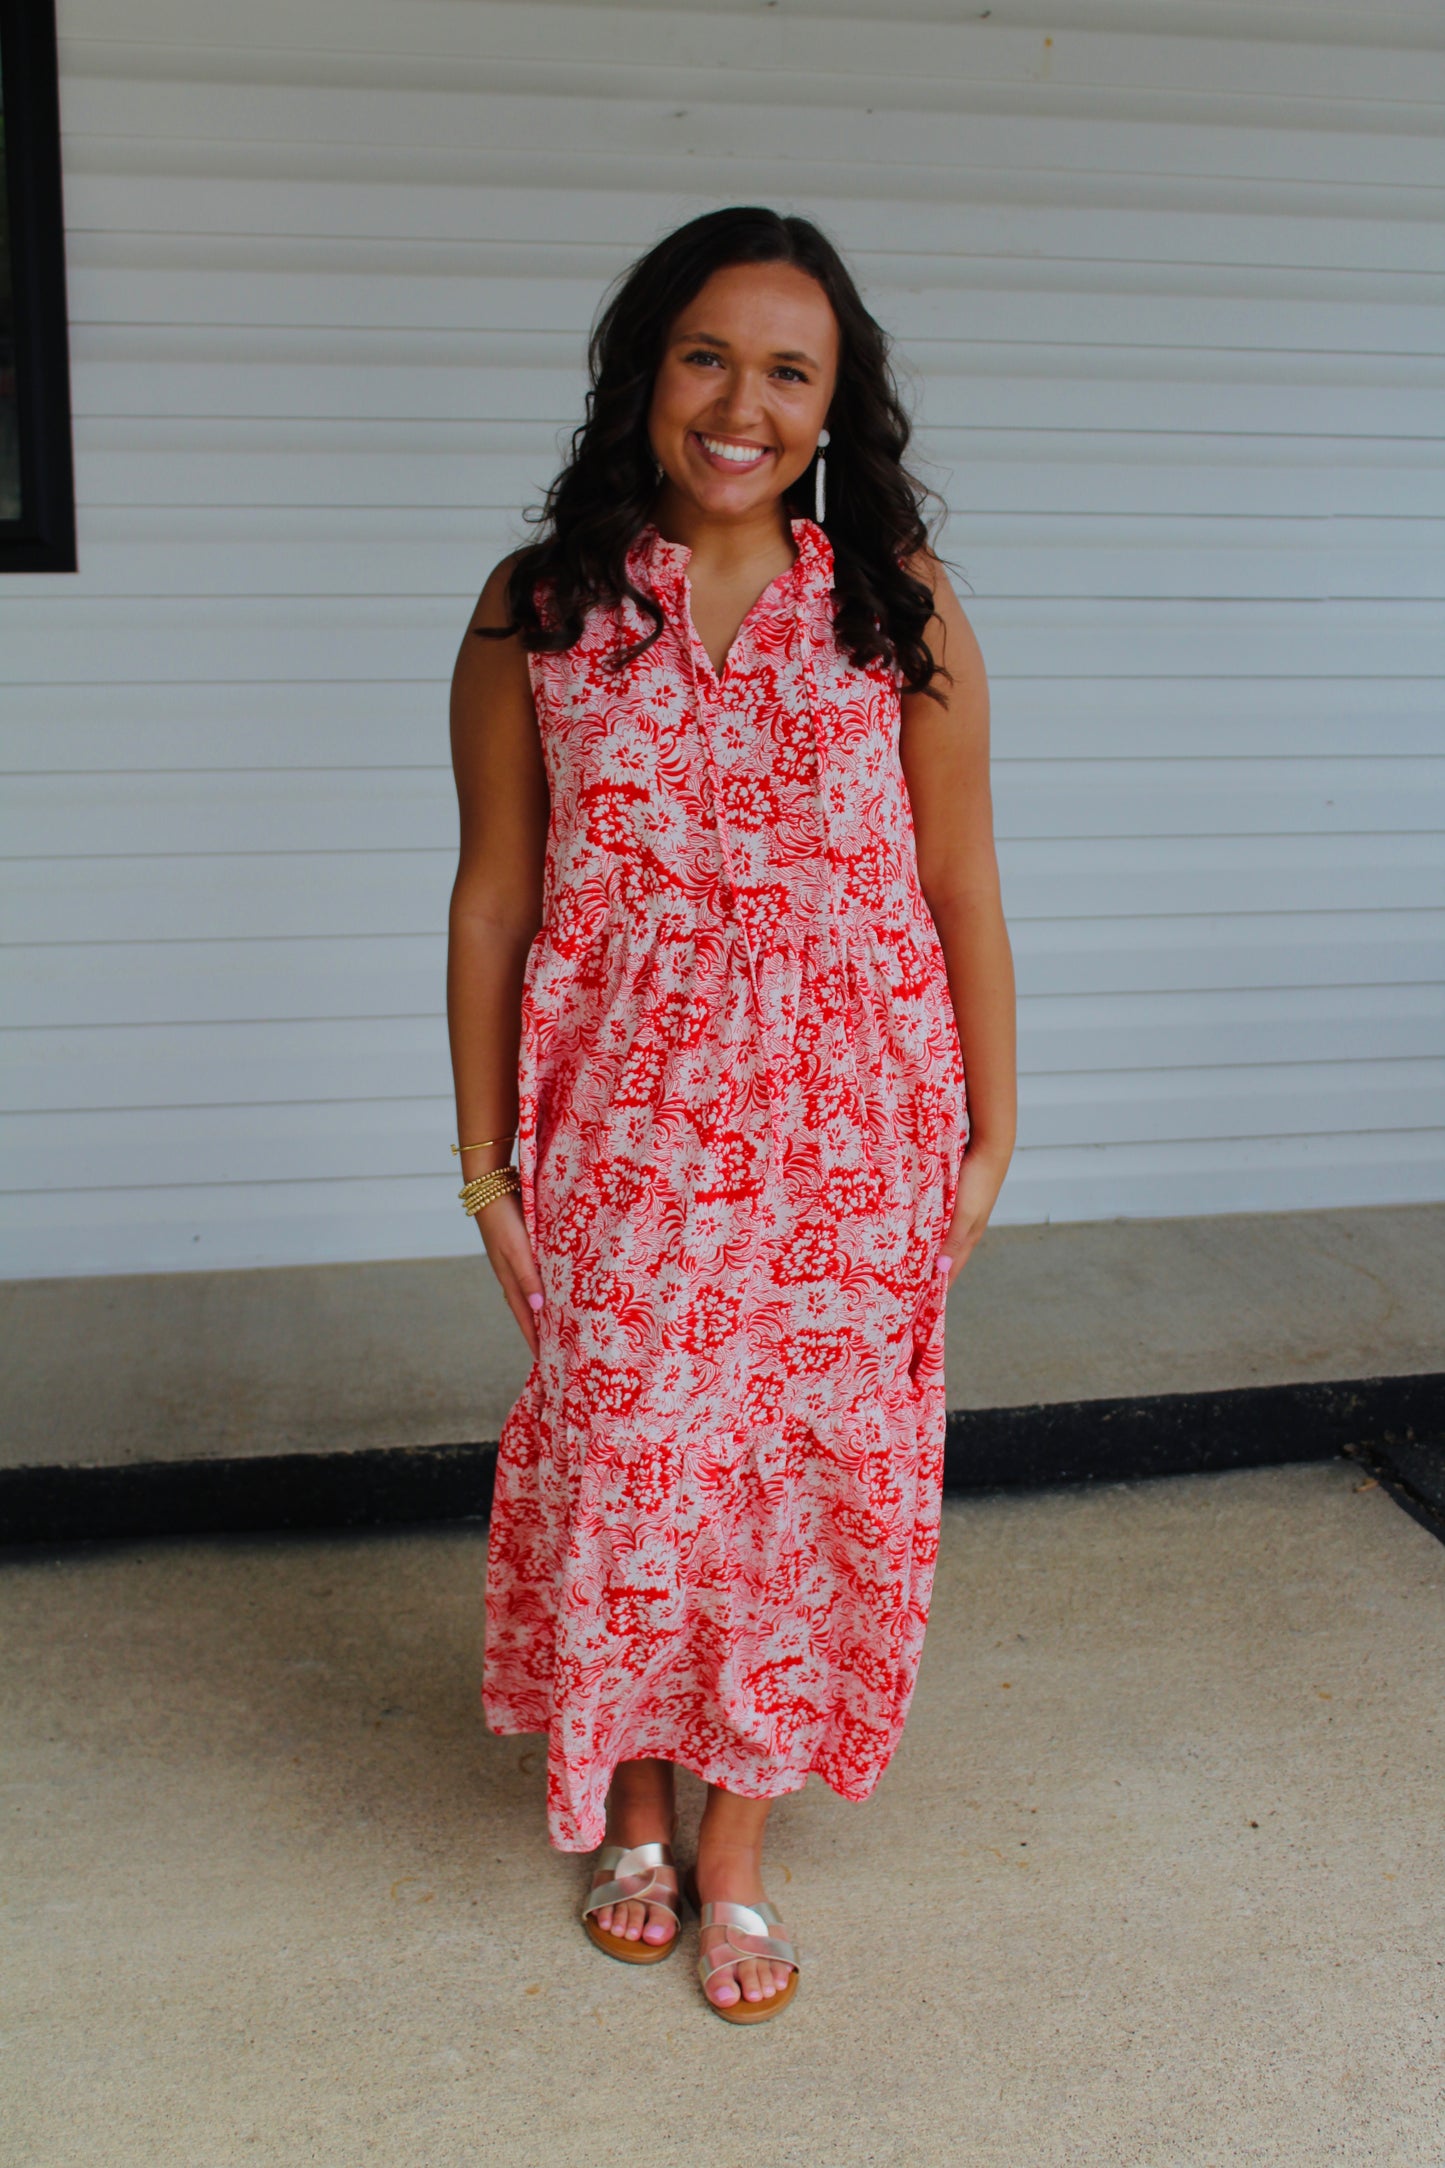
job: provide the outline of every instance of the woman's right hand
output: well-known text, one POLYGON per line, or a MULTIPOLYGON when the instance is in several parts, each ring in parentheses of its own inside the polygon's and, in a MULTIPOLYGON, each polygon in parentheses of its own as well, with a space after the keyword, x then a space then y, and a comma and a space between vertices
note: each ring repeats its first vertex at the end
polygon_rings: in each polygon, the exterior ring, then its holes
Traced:
POLYGON ((535 1360, 539 1352, 538 1314, 543 1302, 540 1278, 527 1231, 520 1196, 513 1194, 501 1196, 475 1217, 490 1261, 511 1310, 526 1339, 535 1360))

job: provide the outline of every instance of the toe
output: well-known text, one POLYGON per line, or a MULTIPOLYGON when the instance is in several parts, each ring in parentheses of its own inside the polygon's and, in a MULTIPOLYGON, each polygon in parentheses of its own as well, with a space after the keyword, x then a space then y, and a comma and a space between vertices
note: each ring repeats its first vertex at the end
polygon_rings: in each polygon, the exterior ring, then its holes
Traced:
POLYGON ((619 1930, 626 1939, 633 1940, 640 1939, 646 1914, 646 1907, 637 1902, 633 1901, 620 1908, 622 1916, 622 1926, 619 1930))
POLYGON ((596 1911, 591 1916, 596 1926, 603 1932, 608 1932, 612 1930, 612 1920, 613 1908, 609 1906, 596 1911))
POLYGON ((653 1945, 661 1945, 670 1940, 675 1930, 675 1924, 669 1914, 654 1906, 648 1906, 645 1926, 642 1931, 643 1939, 653 1945))
POLYGON ((766 1999, 772 1992, 772 1967, 753 1959, 742 1961, 738 1968, 739 1982, 744 2000, 752 2003, 766 1999))
MULTIPOLYGON (((704 1985, 709 2000, 719 2007, 726 2008, 736 2003, 741 1998, 734 1967, 712 1973, 704 1985)), ((716 1954, 724 1939, 717 1930, 710 1931, 704 1930, 703 1954, 716 1954)))

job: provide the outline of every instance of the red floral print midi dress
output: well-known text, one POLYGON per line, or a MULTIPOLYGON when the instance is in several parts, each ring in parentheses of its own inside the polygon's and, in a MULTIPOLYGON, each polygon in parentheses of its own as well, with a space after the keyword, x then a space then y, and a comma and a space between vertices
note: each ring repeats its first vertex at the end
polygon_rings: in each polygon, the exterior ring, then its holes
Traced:
POLYGON ((501 1434, 488 1561, 483 1705, 494 1731, 547 1733, 549 1832, 559 1849, 589 1851, 603 1840, 606 1790, 617 1761, 660 1756, 747 1797, 793 1792, 814 1772, 850 1800, 871 1792, 896 1746, 916 1679, 936 1557, 944 1429, 941 1282, 934 1263, 950 1218, 967 1131, 962 1063, 940 944, 919 885, 912 822, 898 753, 899 681, 891 667, 854 665, 833 637, 831 545, 813 521, 792 520, 796 559, 751 608, 719 677, 691 621, 686 549, 646 527, 628 557, 632 581, 658 598, 667 622, 655 644, 618 672, 609 658, 652 628, 633 603, 594 611, 576 647, 529 660, 551 798, 542 926, 526 959, 520 1068, 521 1200, 544 1288, 539 1355, 501 1434))

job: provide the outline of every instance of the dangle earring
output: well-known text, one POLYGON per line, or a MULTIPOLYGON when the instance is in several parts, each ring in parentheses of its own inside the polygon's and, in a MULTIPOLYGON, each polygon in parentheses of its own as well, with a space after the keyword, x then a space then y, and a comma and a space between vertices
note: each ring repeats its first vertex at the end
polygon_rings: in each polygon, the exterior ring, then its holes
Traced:
POLYGON ((826 464, 824 453, 830 439, 826 426, 819 433, 815 469, 815 522, 821 526, 825 518, 826 502, 826 464))

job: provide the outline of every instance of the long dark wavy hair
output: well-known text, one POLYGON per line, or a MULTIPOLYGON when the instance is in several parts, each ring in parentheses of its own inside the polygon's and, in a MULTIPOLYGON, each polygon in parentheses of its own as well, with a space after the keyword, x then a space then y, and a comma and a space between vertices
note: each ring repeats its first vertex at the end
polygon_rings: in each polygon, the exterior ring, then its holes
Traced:
MULTIPOLYGON (((626 554, 650 517, 659 482, 647 427, 654 383, 670 328, 715 271, 742 264, 788 264, 815 278, 831 304, 839 332, 838 379, 828 414, 826 531, 834 556, 834 625, 839 644, 855 663, 895 666, 907 691, 926 691, 937 670, 923 639, 933 608, 931 589, 905 565, 929 541, 921 506, 933 495, 902 464, 912 430, 891 368, 887 335, 866 308, 837 250, 810 220, 745 205, 705 213, 660 240, 626 273, 596 322, 589 344, 590 379, 585 419, 573 434, 569 459, 531 519, 542 532, 517 554, 507 582, 508 626, 477 628, 495 638, 518 632, 527 650, 557 652, 576 644, 591 608, 629 598, 652 623, 650 634, 613 658, 622 667, 653 643, 664 626, 662 607, 627 579, 626 554)), ((783 495, 788 514, 813 516, 815 460, 783 495)))

